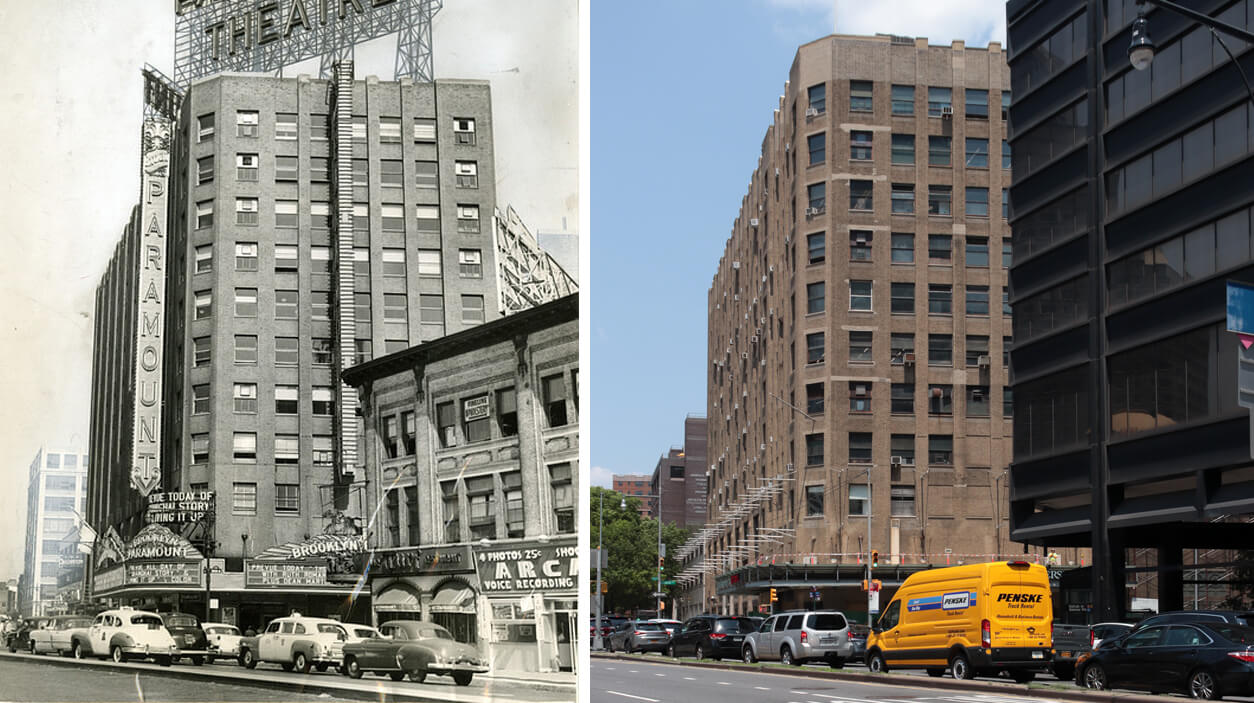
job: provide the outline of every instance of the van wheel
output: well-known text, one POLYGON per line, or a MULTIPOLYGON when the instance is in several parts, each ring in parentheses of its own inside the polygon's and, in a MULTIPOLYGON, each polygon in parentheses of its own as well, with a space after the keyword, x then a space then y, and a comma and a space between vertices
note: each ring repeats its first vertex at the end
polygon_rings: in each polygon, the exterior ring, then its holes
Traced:
POLYGON ((928 668, 926 670, 928 676, 934 678, 938 678, 943 676, 945 672, 945 669, 936 667, 928 668))
POLYGON ((255 656, 251 649, 242 649, 242 651, 239 657, 239 661, 242 666, 247 669, 253 669, 257 666, 257 661, 255 656))
POLYGON ((889 669, 883 656, 880 652, 877 651, 868 656, 867 663, 868 670, 872 673, 887 673, 889 669))
POLYGON ((293 659, 292 666, 296 671, 302 674, 307 674, 310 669, 310 663, 304 652, 297 652, 293 659))
POLYGON ((124 663, 126 660, 126 655, 120 646, 114 645, 110 651, 112 661, 116 663, 124 663))
POLYGON ((969 680, 975 678, 975 673, 968 660, 965 654, 959 653, 954 655, 950 662, 950 668, 954 679, 969 680))
POLYGON ((757 660, 753 653, 752 648, 748 645, 744 645, 742 652, 742 656, 744 663, 749 664, 754 664, 757 660))

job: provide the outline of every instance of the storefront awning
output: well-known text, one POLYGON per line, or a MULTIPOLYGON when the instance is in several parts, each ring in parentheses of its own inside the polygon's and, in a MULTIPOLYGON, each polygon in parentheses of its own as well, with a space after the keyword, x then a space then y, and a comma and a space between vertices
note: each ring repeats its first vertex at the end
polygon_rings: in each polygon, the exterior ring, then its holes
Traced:
POLYGON ((373 605, 376 611, 419 611, 419 593, 414 589, 404 584, 394 584, 380 592, 374 600, 373 605))
POLYGON ((433 612, 474 612, 474 606, 473 602, 475 597, 474 591, 468 587, 448 586, 437 591, 428 608, 433 612))

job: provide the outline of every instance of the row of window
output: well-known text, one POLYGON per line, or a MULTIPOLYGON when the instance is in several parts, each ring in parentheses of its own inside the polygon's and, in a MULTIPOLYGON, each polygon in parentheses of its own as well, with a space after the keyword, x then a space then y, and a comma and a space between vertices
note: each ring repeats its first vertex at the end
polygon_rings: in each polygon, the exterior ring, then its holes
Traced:
MULTIPOLYGON (((256 197, 235 197, 235 224, 245 226, 260 226, 260 200, 256 197)), ((273 214, 275 228, 299 228, 300 213, 298 200, 275 200, 273 214)), ((394 203, 383 203, 378 205, 382 231, 405 232, 405 205, 394 203)), ((440 233, 440 205, 415 205, 414 212, 417 233, 440 233)), ((456 204, 457 228, 458 233, 475 234, 480 233, 480 207, 476 204, 456 204)), ((215 200, 210 199, 196 202, 195 225, 197 230, 212 227, 215 220, 215 200)), ((329 229, 331 212, 329 203, 311 203, 310 213, 312 226, 317 229, 329 229)), ((370 206, 365 203, 354 203, 352 207, 352 227, 354 231, 369 232, 370 206)))
POLYGON ((1089 206, 1089 188, 1087 184, 1080 188, 1060 197, 1015 221, 1013 228, 1014 245, 1021 259, 1045 250, 1091 227, 1091 214, 1089 206))
MULTIPOLYGON (((890 282, 890 312, 895 313, 913 314, 915 310, 915 284, 911 282, 890 282)), ((849 312, 873 312, 873 282, 869 280, 849 280, 849 312)), ((928 284, 928 313, 939 315, 953 315, 953 286, 949 284, 928 284)), ((990 288, 986 285, 965 285, 965 313, 969 316, 988 316, 990 312, 990 288)), ((823 313, 826 309, 826 284, 822 281, 807 284, 807 314, 823 313)), ((1003 315, 1010 315, 1011 311, 1008 299, 1008 288, 1002 287, 1003 315)))
MULTIPOLYGON (((234 254, 235 270, 241 272, 255 272, 259 270, 259 244, 255 242, 236 242, 234 254)), ((385 248, 381 250, 382 275, 386 277, 406 277, 406 250, 401 248, 385 248)), ((480 249, 458 248, 459 278, 482 278, 482 253, 480 249)), ((299 270, 298 260, 299 248, 296 244, 275 244, 273 250, 274 259, 273 270, 277 272, 295 272, 299 270)), ((418 276, 443 277, 442 251, 438 249, 417 249, 418 276)), ((328 276, 334 274, 332 262, 333 247, 311 246, 310 259, 314 266, 313 274, 328 276)), ((207 273, 213 270, 214 244, 196 246, 194 253, 194 274, 207 273)), ((353 276, 368 278, 370 274, 370 252, 367 247, 353 248, 353 276)))
MULTIPOLYGON (((874 383, 869 379, 848 382, 849 412, 855 414, 868 414, 873 412, 874 383)), ((928 384, 926 394, 928 414, 936 416, 953 415, 953 384, 928 384)), ((914 383, 891 383, 890 412, 894 414, 915 414, 916 387, 914 383)), ((965 412, 967 417, 990 417, 990 387, 986 385, 967 385, 966 390, 966 405, 965 412)), ((821 383, 806 384, 806 406, 808 415, 824 414, 826 409, 825 385, 821 383)), ((1012 417, 1012 394, 1010 388, 1003 388, 1003 416, 1012 417)), ((987 365, 989 356, 985 354, 981 359, 987 365)))
MULTIPOLYGON (((44 511, 51 512, 69 513, 75 511, 75 498, 69 497, 46 496, 44 499, 44 511)), ((85 512, 86 508, 86 497, 82 497, 79 501, 81 510, 79 512, 85 512)))
MULTIPOLYGON (((928 215, 953 216, 952 203, 953 185, 929 184, 927 195, 927 211, 928 215)), ((874 180, 850 179, 849 184, 849 211, 873 211, 874 180)), ((915 214, 915 184, 903 183, 892 183, 890 193, 892 214, 915 214)), ((965 191, 965 216, 987 218, 989 214, 989 187, 966 186, 965 191)), ((824 214, 826 206, 826 181, 807 185, 807 217, 824 214)), ((1002 217, 1007 219, 1009 212, 1009 189, 1002 189, 1002 217)))
MULTIPOLYGON (((274 139, 281 141, 293 141, 299 138, 299 114, 278 112, 274 118, 274 139)), ((261 135, 261 114, 254 110, 236 110, 236 137, 255 138, 261 135)), ((380 143, 402 143, 402 118, 394 116, 381 116, 376 119, 380 143)), ((461 145, 474 145, 476 141, 475 118, 455 117, 453 121, 454 143, 461 145)), ((331 124, 329 114, 309 114, 310 141, 329 141, 331 124)), ((413 141, 430 143, 436 141, 436 120, 431 118, 413 118, 413 141)), ((206 113, 197 117, 197 141, 202 143, 212 141, 216 132, 216 113, 206 113)), ((367 116, 355 115, 351 117, 351 140, 355 143, 367 142, 367 116)))
MULTIPOLYGON (((274 403, 273 410, 276 415, 299 415, 301 402, 299 385, 275 385, 274 390, 274 403)), ((257 384, 252 382, 234 382, 233 387, 233 409, 235 413, 254 414, 258 413, 258 399, 257 384)), ((311 395, 311 411, 314 416, 334 416, 335 401, 334 388, 314 385, 311 395)), ((192 388, 192 415, 209 414, 211 407, 210 384, 194 384, 192 388)))
MULTIPOLYGON (((79 466, 79 455, 75 454, 65 454, 50 452, 45 455, 45 467, 49 469, 68 468, 75 468, 79 466)), ((85 468, 88 464, 88 459, 87 455, 83 455, 81 465, 85 468)))
MULTIPOLYGON (((915 504, 915 489, 914 485, 892 484, 890 488, 890 512, 893 517, 911 517, 916 515, 915 504)), ((863 517, 871 515, 870 490, 868 484, 849 484, 848 517, 863 517)), ((826 517, 825 495, 827 491, 823 485, 805 485, 806 517, 826 517)))
MULTIPOLYGON (((302 465, 299 435, 291 434, 275 434, 274 439, 274 465, 302 465)), ((235 464, 257 464, 257 434, 252 432, 234 432, 232 439, 232 457, 235 464)), ((311 462, 313 466, 329 467, 334 465, 334 453, 332 436, 326 435, 313 435, 311 445, 312 453, 311 462)), ((210 461, 209 440, 209 433, 193 433, 191 437, 191 461, 194 466, 206 464, 210 461)))
POLYGON ((1012 177, 1017 182, 1040 169, 1074 147, 1086 141, 1088 124, 1088 100, 1085 98, 1053 115, 1020 136, 1016 142, 1017 154, 1013 164, 1012 177))
MULTIPOLYGON (((77 490, 78 481, 78 477, 71 475, 58 475, 50 474, 45 476, 44 486, 47 491, 66 491, 73 492, 77 490)), ((86 480, 84 476, 83 480, 84 484, 86 480)))
MULTIPOLYGON (((413 180, 417 189, 439 189, 438 162, 419 160, 414 162, 413 180)), ((403 164, 401 160, 385 160, 379 161, 379 182, 381 188, 402 188, 404 184, 403 164)), ((235 157, 236 165, 236 180, 243 182, 258 182, 260 157, 255 153, 237 153, 235 157)), ((472 160, 456 160, 454 164, 455 184, 457 188, 478 189, 478 163, 472 160)), ((294 182, 299 180, 299 157, 290 155, 275 155, 274 182, 294 182)), ((309 161, 309 182, 330 182, 330 158, 325 156, 310 156, 309 161)), ((215 179, 215 155, 210 155, 197 159, 197 186, 212 183, 215 179)), ((369 185, 368 159, 352 159, 350 186, 365 187, 369 185)))
MULTIPOLYGON (((891 138, 891 163, 895 165, 915 165, 916 135, 892 133, 891 138)), ((952 167, 952 137, 940 135, 928 135, 928 166, 952 167)), ((964 167, 988 169, 990 162, 989 140, 985 138, 966 138, 964 167)), ((871 161, 873 157, 873 131, 852 130, 850 134, 850 161, 871 161)), ((807 136, 809 166, 819 165, 826 161, 826 133, 821 132, 807 136)), ((1011 169, 1011 151, 1007 140, 1002 140, 1001 163, 1003 169, 1011 169)))
MULTIPOLYGON (((275 299, 273 319, 300 319, 299 290, 274 290, 275 299)), ((403 323, 408 321, 408 295, 401 293, 383 293, 383 321, 403 323)), ((444 324, 443 296, 435 294, 419 294, 420 324, 444 324)), ((484 295, 461 294, 462 322, 466 324, 478 324, 485 321, 484 295)), ((234 314, 238 317, 257 317, 257 288, 236 288, 234 292, 234 314)), ((331 291, 310 291, 311 320, 330 320, 331 291)), ((194 319, 210 319, 213 314, 213 290, 203 290, 194 292, 194 319)), ((353 303, 355 318, 358 322, 369 322, 371 318, 371 297, 369 293, 355 293, 353 303)))
MULTIPOLYGON (((874 82, 866 80, 849 80, 850 95, 848 109, 851 112, 874 112, 874 82)), ((948 87, 927 86, 926 91, 928 117, 940 117, 953 114, 952 99, 953 88, 948 87)), ((891 84, 891 114, 898 116, 913 116, 915 111, 916 85, 891 84)), ((969 119, 988 119, 990 90, 967 88, 965 92, 965 116, 969 119)), ((808 87, 807 92, 808 104, 807 117, 822 115, 827 111, 827 92, 825 82, 808 87)), ((1001 90, 1002 119, 1006 119, 1006 112, 1011 100, 1011 92, 1001 90)))
MULTIPOLYGON (((232 487, 232 514, 248 516, 257 514, 257 484, 253 482, 233 482, 232 487)), ((275 483, 274 515, 278 516, 298 516, 300 512, 300 484, 285 484, 275 483)))
POLYGON ((1032 47, 1024 51, 1015 58, 1014 69, 1011 73, 1013 91, 1021 95, 1042 84, 1051 77, 1085 56, 1088 48, 1087 33, 1087 13, 1083 12, 1032 47))
MULTIPOLYGON (((848 331, 848 358, 850 363, 859 365, 874 363, 873 343, 874 333, 870 331, 848 331)), ((944 334, 928 334, 928 366, 952 366, 954 359, 954 335, 944 334)), ((908 332, 892 332, 890 336, 890 364, 914 363, 915 358, 915 334, 908 332)), ((981 363, 981 358, 989 356, 988 337, 984 335, 965 335, 965 364, 969 367, 978 367, 981 363)), ((823 363, 825 359, 825 332, 814 332, 806 335, 807 349, 807 364, 823 363)), ((1010 337, 1003 337, 1003 367, 1009 368, 1009 354, 1012 344, 1010 337)))
MULTIPOLYGON (((522 493, 520 472, 507 472, 501 474, 448 480, 440 482, 444 540, 449 543, 485 539, 497 539, 500 535, 498 528, 498 513, 502 519, 507 537, 524 537, 525 510, 522 493), (462 523, 462 497, 465 497, 467 524, 462 523), (506 510, 501 514, 497 506, 503 503, 506 510)), ((556 525, 558 533, 573 533, 575 529, 575 509, 577 498, 575 494, 574 472, 570 462, 548 465, 548 478, 556 525)), ((411 543, 416 544, 413 540, 411 523, 411 543)))
MULTIPOLYGON (((299 366, 301 358, 300 337, 274 337, 272 362, 277 366, 299 366)), ((259 358, 257 335, 234 335, 233 359, 236 365, 257 365, 259 358)), ((334 344, 332 338, 310 338, 311 362, 316 365, 332 365, 335 353, 334 344)), ((193 367, 210 367, 212 363, 212 338, 207 336, 193 338, 193 367)), ((354 363, 359 364, 373 359, 372 340, 357 338, 354 342, 354 363)), ((408 348, 409 340, 385 340, 385 354, 408 348)))
MULTIPOLYGON (((948 434, 932 434, 928 436, 927 453, 927 461, 928 465, 945 466, 953 465, 953 436, 948 434)), ((849 432, 848 437, 848 464, 872 464, 873 432, 849 432)), ((902 465, 915 465, 915 435, 894 435, 892 437, 891 451, 893 460, 902 465)), ((805 438, 806 446, 807 466, 824 466, 824 433, 807 434, 805 438)))

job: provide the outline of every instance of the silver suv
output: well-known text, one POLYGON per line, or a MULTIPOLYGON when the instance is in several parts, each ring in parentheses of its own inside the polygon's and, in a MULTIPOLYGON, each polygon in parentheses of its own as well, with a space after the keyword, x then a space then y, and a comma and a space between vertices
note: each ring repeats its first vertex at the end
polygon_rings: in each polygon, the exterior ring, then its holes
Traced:
POLYGON ((799 611, 778 614, 767 619, 758 631, 747 635, 742 648, 744 662, 749 663, 759 660, 779 660, 785 664, 800 665, 810 660, 825 660, 834 668, 841 668, 845 661, 853 657, 856 644, 850 640, 849 623, 840 611, 799 611))

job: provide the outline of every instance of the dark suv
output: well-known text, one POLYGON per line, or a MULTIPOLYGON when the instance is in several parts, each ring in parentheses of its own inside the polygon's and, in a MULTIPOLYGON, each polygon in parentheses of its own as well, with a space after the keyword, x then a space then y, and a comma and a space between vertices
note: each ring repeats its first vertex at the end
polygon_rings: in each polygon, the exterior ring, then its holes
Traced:
POLYGON ((748 618, 734 616, 712 615, 700 615, 686 621, 682 629, 675 632, 667 649, 667 654, 672 657, 683 656, 691 653, 699 659, 710 657, 720 659, 725 657, 739 659, 745 635, 756 630, 757 624, 748 618))
POLYGON ((1254 627, 1254 612, 1245 611, 1199 610, 1192 611, 1174 611, 1151 616, 1140 621, 1132 628, 1131 632, 1136 632, 1150 626, 1187 623, 1214 624, 1224 623, 1254 627))

